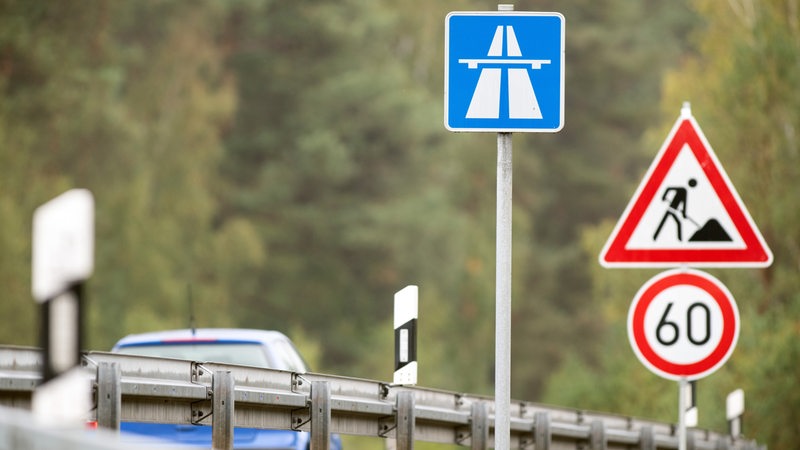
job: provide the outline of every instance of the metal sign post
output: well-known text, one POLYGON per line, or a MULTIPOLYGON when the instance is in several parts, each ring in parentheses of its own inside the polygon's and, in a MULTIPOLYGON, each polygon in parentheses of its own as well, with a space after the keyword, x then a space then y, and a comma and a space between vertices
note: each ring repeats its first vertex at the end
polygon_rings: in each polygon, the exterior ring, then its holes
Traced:
POLYGON ((451 12, 445 21, 445 127, 452 131, 496 132, 498 153, 497 173, 496 284, 495 406, 495 448, 506 450, 510 447, 510 355, 511 287, 512 132, 559 132, 564 124, 565 35, 564 18, 560 13, 515 12, 512 4, 498 4, 498 12, 451 12))
MULTIPOLYGON (((495 423, 494 432, 496 449, 510 449, 510 389, 511 301, 512 241, 512 212, 513 160, 512 133, 499 132, 497 136, 497 155, 496 230, 496 263, 495 374, 495 423)), ((514 5, 498 4, 498 11, 513 11, 514 5)))
POLYGON ((510 449, 510 359, 511 295, 512 242, 512 133, 498 133, 497 138, 498 159, 497 164, 496 271, 496 327, 495 366, 495 449, 510 449))
POLYGON ((689 384, 687 377, 682 377, 678 383, 679 400, 678 411, 679 409, 678 420, 678 439, 679 443, 678 450, 686 450, 687 446, 686 421, 686 417, 687 401, 685 393, 689 384))

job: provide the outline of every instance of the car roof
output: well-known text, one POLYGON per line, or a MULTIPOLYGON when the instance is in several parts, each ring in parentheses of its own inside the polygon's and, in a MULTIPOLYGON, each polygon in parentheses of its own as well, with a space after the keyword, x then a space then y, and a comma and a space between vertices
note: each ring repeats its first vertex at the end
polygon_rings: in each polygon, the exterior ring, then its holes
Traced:
POLYGON ((266 344, 276 340, 290 341, 288 337, 279 331, 235 328, 204 328, 188 329, 180 329, 149 332, 128 335, 119 340, 114 346, 114 349, 127 346, 168 341, 199 340, 242 341, 266 344))

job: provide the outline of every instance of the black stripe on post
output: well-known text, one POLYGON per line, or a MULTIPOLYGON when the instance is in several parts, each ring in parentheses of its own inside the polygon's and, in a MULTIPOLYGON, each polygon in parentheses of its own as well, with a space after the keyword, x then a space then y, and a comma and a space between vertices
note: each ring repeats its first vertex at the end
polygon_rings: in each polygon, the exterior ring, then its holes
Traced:
POLYGON ((69 287, 65 292, 46 301, 41 304, 41 314, 40 339, 43 355, 42 383, 46 383, 80 364, 81 350, 83 343, 83 312, 84 295, 83 283, 76 283, 69 287))
POLYGON ((417 362, 417 319, 412 319, 395 329, 395 372, 412 362, 417 362))

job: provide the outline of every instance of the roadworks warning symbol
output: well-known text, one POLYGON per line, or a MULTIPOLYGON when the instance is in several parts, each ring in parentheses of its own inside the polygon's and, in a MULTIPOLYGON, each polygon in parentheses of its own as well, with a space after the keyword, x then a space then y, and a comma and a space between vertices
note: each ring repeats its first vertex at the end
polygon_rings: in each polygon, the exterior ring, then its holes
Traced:
MULTIPOLYGON (((664 236, 659 242, 659 238, 666 225, 673 224, 676 239, 668 241, 674 244, 686 242, 732 242, 732 238, 716 218, 710 216, 702 226, 687 213, 689 190, 698 186, 696 178, 690 178, 687 183, 687 187, 681 186, 669 186, 664 189, 661 199, 666 204, 662 205, 665 210, 652 238, 654 243, 664 242, 664 236), (685 228, 694 229, 687 241, 683 240, 686 235, 685 228)), ((698 212, 708 215, 708 209, 704 208, 698 212)), ((714 197, 707 197, 713 201, 714 197)))
POLYGON ((687 105, 628 205, 600 255, 601 265, 608 267, 660 267, 682 265, 713 267, 765 267, 772 263, 772 254, 691 113, 687 105))

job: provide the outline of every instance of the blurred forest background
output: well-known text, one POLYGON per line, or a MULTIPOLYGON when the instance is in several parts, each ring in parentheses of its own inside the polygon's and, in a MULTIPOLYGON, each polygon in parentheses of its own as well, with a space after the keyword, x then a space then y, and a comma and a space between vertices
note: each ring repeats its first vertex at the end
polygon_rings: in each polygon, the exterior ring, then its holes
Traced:
MULTIPOLYGON (((447 132, 442 125, 444 16, 451 10, 496 10, 495 2, 414 0, 66 1, 0 0, 0 307, 2 343, 36 345, 38 314, 30 293, 31 225, 34 208, 70 188, 87 187, 96 196, 96 270, 88 285, 87 340, 91 349, 107 349, 126 333, 188 326, 190 294, 198 325, 280 329, 292 335, 317 371, 384 380, 392 379, 392 294, 408 284, 420 285, 420 385, 489 395, 493 392, 496 135, 447 132)), ((776 257, 770 269, 712 270, 737 298, 743 327, 736 352, 722 369, 698 383, 700 426, 725 432, 725 394, 742 387, 747 395, 746 434, 773 448, 792 448, 800 438, 800 169, 800 2, 796 0, 541 0, 516 1, 516 10, 560 11, 566 18, 566 126, 560 134, 514 135, 514 233, 512 397, 675 422, 677 387, 645 370, 630 350, 625 331, 626 312, 637 289, 658 271, 602 269, 596 261, 599 251, 686 100, 776 257)))

